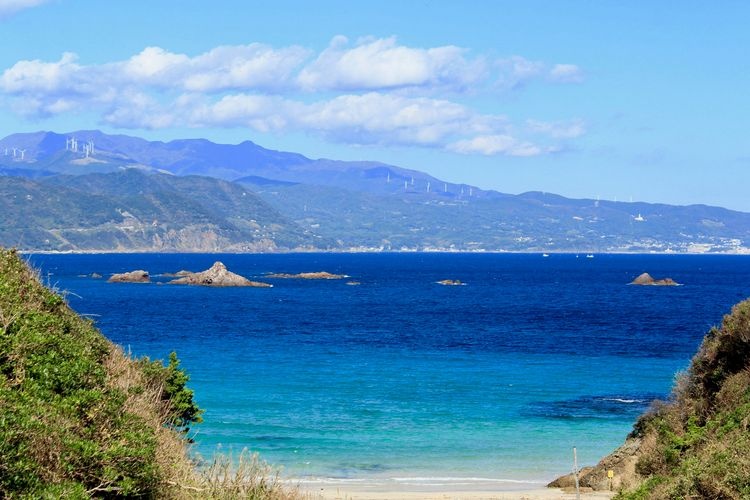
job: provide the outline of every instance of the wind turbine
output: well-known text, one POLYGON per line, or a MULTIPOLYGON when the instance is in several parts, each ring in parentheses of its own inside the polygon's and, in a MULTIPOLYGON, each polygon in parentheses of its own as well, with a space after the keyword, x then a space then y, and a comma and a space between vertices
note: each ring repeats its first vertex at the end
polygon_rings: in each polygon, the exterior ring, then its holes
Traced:
POLYGON ((24 160, 25 154, 26 149, 22 149, 24 150, 19 150, 19 151, 21 155, 20 159, 23 160, 24 160))

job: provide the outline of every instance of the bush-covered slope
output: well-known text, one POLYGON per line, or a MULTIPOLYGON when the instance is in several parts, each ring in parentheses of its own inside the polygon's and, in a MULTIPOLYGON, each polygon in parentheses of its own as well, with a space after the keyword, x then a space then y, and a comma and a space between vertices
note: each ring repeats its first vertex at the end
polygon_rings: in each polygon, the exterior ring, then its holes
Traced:
POLYGON ((199 420, 199 411, 185 385, 187 379, 174 358, 169 367, 147 360, 133 361, 107 340, 87 321, 75 314, 58 295, 44 287, 14 251, 0 250, 0 497, 62 497, 156 495, 164 491, 168 481, 193 469, 186 456, 180 425, 199 420))
MULTIPOLYGON (((581 469, 579 476, 581 486, 596 490, 619 489, 616 500, 715 499, 739 500, 750 499, 750 299, 735 306, 719 328, 713 328, 704 339, 688 370, 679 376, 668 403, 660 402, 638 420, 625 444, 594 466, 581 469), (613 479, 607 478, 610 470, 614 472, 613 479)), ((573 474, 554 480, 549 486, 571 488, 574 483, 573 474)))
MULTIPOLYGON (((705 337, 687 372, 679 375, 669 403, 659 402, 639 419, 624 445, 603 459, 595 466, 582 469, 579 476, 581 485, 595 490, 618 489, 617 500, 710 499, 738 500, 750 498, 750 299, 735 305, 718 328, 713 328, 705 337), (607 472, 614 471, 614 477, 609 480, 607 472)), ((570 487, 575 483, 570 473, 550 483, 551 487, 570 487)))
POLYGON ((79 498, 98 497, 193 498, 248 498, 289 499, 297 497, 296 492, 281 485, 270 468, 255 457, 241 456, 238 462, 222 456, 198 470, 187 454, 186 427, 200 420, 200 412, 187 385, 188 378, 173 352, 167 365, 145 358, 134 361, 100 334, 89 321, 80 317, 68 307, 61 296, 46 288, 15 251, 0 249, 0 498, 79 498))
POLYGON ((714 499, 750 499, 750 299, 736 305, 724 319, 721 328, 713 328, 705 338, 687 373, 679 378, 670 403, 656 408, 638 421, 633 434, 642 439, 635 470, 645 479, 639 488, 620 494, 623 499, 709 498, 714 499))

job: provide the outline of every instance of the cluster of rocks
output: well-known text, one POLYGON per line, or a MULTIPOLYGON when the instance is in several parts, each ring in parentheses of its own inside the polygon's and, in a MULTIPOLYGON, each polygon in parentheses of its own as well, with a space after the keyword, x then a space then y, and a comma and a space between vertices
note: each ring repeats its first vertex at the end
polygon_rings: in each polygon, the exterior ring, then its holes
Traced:
MULTIPOLYGON (((180 271, 176 273, 166 275, 177 278, 168 282, 168 284, 177 284, 196 285, 218 287, 272 287, 271 284, 253 281, 237 274, 229 271, 222 262, 217 261, 208 269, 202 272, 180 271)), ((149 272, 142 270, 137 270, 125 273, 113 274, 108 281, 115 283, 151 283, 149 272)))

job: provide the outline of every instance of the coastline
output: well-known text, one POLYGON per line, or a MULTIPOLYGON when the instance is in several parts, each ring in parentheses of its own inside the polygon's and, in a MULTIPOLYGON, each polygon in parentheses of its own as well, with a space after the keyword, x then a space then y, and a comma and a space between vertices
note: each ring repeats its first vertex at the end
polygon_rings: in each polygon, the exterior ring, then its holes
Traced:
MULTIPOLYGON (((549 488, 541 486, 518 489, 491 489, 484 486, 480 489, 468 488, 464 486, 458 489, 442 486, 426 486, 416 487, 412 486, 396 487, 397 485, 342 484, 328 483, 324 487, 308 483, 299 484, 299 491, 312 497, 327 500, 450 500, 456 499, 467 500, 576 500, 576 492, 571 489, 549 488)), ((580 497, 585 500, 610 500, 616 492, 599 491, 594 492, 582 487, 580 497)))
POLYGON ((299 249, 281 250, 262 252, 248 252, 225 250, 206 251, 202 250, 178 250, 172 249, 160 250, 156 249, 82 250, 33 250, 17 249, 18 253, 24 255, 156 255, 160 254, 183 255, 270 255, 341 254, 457 254, 538 255, 546 253, 552 256, 562 255, 566 256, 591 254, 596 255, 633 255, 704 256, 745 256, 750 255, 750 250, 742 251, 708 252, 646 251, 600 251, 582 250, 578 251, 520 250, 471 250, 437 249, 416 250, 336 249, 332 250, 314 249, 307 250, 299 249))

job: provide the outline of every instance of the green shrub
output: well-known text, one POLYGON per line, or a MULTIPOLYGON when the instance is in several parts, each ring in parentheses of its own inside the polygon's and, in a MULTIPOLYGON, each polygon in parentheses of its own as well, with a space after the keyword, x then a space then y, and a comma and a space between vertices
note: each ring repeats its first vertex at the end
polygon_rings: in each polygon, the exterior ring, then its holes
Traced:
POLYGON ((186 433, 190 424, 202 422, 202 410, 198 407, 193 398, 194 394, 186 385, 189 380, 187 373, 180 367, 180 363, 175 352, 171 352, 169 356, 169 362, 166 367, 159 361, 150 361, 147 357, 140 360, 142 369, 150 384, 161 388, 162 400, 166 404, 167 410, 166 423, 186 433))
MULTIPOLYGON (((157 496, 162 487, 164 471, 157 461, 158 425, 183 426, 200 419, 200 411, 193 401, 191 392, 185 385, 188 379, 175 355, 170 356, 170 365, 165 367, 159 363, 149 363, 153 370, 162 373, 164 389, 161 393, 166 405, 173 409, 166 420, 157 421, 155 426, 149 412, 139 413, 128 406, 129 391, 125 391, 112 382, 113 374, 107 371, 107 362, 116 350, 90 323, 76 315, 58 295, 45 288, 13 251, 0 250, 0 497, 19 498, 84 498, 90 496, 157 496)), ((135 373, 129 383, 135 392, 144 393, 146 376, 135 373)))
POLYGON ((741 499, 750 498, 750 300, 736 305, 724 319, 721 328, 714 328, 707 334, 686 375, 678 379, 671 402, 661 406, 638 420, 632 435, 640 437, 650 444, 642 448, 635 469, 645 479, 637 489, 620 493, 617 498, 630 500, 641 499, 672 499, 694 498, 741 499))

